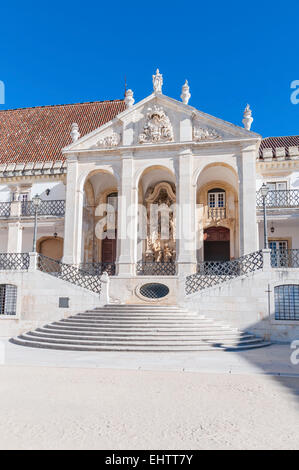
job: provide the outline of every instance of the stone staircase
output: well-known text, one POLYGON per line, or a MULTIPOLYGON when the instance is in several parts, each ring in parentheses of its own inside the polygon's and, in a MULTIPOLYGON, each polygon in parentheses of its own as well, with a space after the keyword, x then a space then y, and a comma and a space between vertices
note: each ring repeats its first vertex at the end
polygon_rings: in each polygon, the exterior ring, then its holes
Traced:
POLYGON ((136 305, 108 305, 102 308, 98 308, 69 317, 21 335, 10 340, 14 344, 38 348, 80 351, 150 351, 154 352, 173 351, 230 350, 241 350, 262 347, 270 344, 253 335, 233 329, 221 323, 176 307, 168 307, 136 305))

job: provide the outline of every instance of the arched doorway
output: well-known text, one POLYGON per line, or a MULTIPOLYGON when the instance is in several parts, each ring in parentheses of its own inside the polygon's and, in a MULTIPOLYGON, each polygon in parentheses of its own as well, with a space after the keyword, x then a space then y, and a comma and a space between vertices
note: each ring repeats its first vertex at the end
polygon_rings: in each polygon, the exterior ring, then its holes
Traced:
POLYGON ((230 260, 230 230, 225 227, 211 227, 204 230, 204 261, 226 261, 230 260))
POLYGON ((61 260, 63 255, 63 239, 59 237, 55 237, 50 236, 52 237, 43 237, 37 241, 37 249, 38 253, 55 260, 61 260))
POLYGON ((118 192, 113 192, 108 194, 106 199, 107 207, 107 224, 109 221, 109 217, 112 217, 112 224, 110 224, 114 227, 110 230, 107 226, 105 227, 106 237, 102 241, 102 253, 101 257, 102 263, 115 263, 116 259, 117 251, 117 235, 116 224, 117 220, 118 200, 118 192))

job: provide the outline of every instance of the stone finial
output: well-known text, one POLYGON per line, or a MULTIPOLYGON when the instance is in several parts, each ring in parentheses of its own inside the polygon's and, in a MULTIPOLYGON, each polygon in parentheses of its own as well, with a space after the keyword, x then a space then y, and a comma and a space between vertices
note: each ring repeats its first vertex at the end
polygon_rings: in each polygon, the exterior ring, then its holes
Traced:
POLYGON ((182 91, 181 98, 183 103, 187 105, 189 101, 191 96, 190 91, 189 84, 188 86, 188 81, 186 80, 184 85, 182 87, 182 91))
POLYGON ((156 74, 152 76, 153 82, 153 88, 155 93, 161 94, 162 92, 163 78, 162 73, 161 75, 158 68, 156 71, 156 74))
POLYGON ((70 133, 72 140, 73 143, 77 141, 78 141, 79 137, 80 139, 79 127, 77 123, 73 123, 71 126, 71 133, 70 133))
POLYGON ((252 113, 252 109, 251 111, 250 106, 251 105, 247 104, 246 108, 245 108, 243 116, 243 120, 242 121, 244 126, 246 130, 250 131, 253 120, 252 113))
POLYGON ((134 104, 135 100, 133 96, 133 91, 130 89, 129 88, 126 92, 125 97, 125 103, 127 108, 131 108, 134 104))

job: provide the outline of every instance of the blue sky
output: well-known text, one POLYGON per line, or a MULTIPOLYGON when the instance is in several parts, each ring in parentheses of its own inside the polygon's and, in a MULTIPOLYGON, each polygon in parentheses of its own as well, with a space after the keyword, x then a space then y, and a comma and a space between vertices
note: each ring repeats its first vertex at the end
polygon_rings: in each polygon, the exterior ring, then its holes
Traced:
POLYGON ((179 100, 182 85, 186 77, 189 81, 192 96, 189 104, 203 111, 236 124, 241 124, 243 110, 248 101, 253 109, 254 124, 251 129, 265 136, 299 134, 299 106, 290 102, 292 80, 299 80, 298 25, 299 2, 290 1, 283 3, 253 0, 246 2, 237 1, 223 2, 192 1, 134 2, 65 1, 33 2, 29 0, 25 3, 16 1, 1 5, 0 78, 6 85, 6 102, 0 109, 122 98, 124 93, 124 76, 134 92, 136 102, 152 92, 151 76, 158 66, 164 77, 163 93, 179 100))

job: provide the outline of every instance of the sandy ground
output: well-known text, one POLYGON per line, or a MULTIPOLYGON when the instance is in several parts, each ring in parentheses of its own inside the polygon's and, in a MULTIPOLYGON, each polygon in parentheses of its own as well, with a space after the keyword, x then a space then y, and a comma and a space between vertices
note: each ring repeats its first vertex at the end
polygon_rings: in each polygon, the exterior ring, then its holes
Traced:
POLYGON ((0 449, 7 449, 216 449, 299 449, 299 378, 280 378, 261 375, 246 375, 172 371, 152 371, 14 366, 0 366, 0 449))

